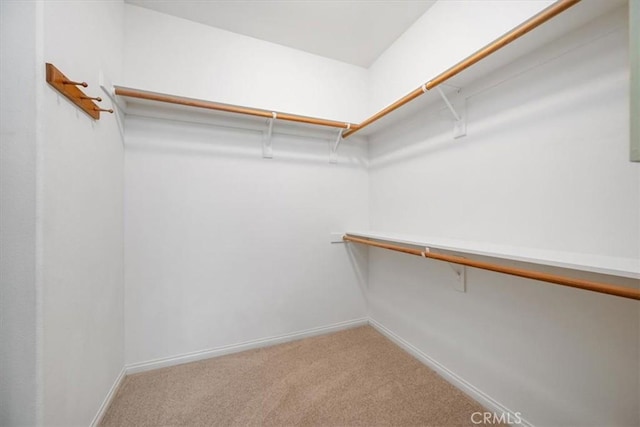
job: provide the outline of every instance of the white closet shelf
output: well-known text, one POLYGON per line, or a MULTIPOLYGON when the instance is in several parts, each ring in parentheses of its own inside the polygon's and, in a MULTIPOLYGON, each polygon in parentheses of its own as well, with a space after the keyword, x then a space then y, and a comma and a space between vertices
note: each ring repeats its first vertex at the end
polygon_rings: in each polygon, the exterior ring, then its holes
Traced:
POLYGON ((413 236, 405 234, 371 231, 349 231, 345 233, 351 236, 377 240, 385 242, 402 244, 425 248, 436 249, 465 254, 469 254, 557 267, 636 279, 640 279, 640 259, 615 257, 599 255, 538 249, 452 239, 436 237, 413 236))

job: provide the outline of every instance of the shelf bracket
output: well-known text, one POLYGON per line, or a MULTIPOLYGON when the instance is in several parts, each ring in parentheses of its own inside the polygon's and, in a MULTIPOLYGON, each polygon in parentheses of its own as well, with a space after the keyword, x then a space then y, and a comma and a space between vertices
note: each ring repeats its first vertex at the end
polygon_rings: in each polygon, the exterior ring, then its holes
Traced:
MULTIPOLYGON (((453 284, 454 290, 464 293, 466 292, 466 266, 447 262, 447 263, 454 273, 455 277, 453 284)), ((425 247, 424 254, 429 253, 431 248, 425 247)))
POLYGON ((452 88, 456 90, 456 93, 458 93, 460 92, 462 88, 458 86, 453 85, 446 83, 441 83, 441 84, 437 86, 440 87, 444 86, 452 88))
POLYGON ((458 113, 440 87, 435 87, 442 98, 445 104, 454 117, 454 125, 453 136, 455 140, 461 137, 466 136, 466 120, 464 116, 458 113))
POLYGON ((338 133, 336 140, 331 149, 330 156, 330 163, 334 164, 337 163, 338 156, 337 155, 338 149, 341 142, 343 138, 343 133, 349 130, 351 125, 350 123, 346 123, 346 128, 341 128, 339 132, 338 133))
POLYGON ((263 158, 267 158, 269 159, 273 158, 272 141, 272 134, 274 121, 277 119, 277 113, 272 111, 272 118, 268 120, 268 126, 267 130, 263 134, 262 144, 263 146, 263 158))
POLYGON ((454 272, 456 276, 454 283, 454 289, 459 292, 466 293, 466 266, 449 263, 448 264, 454 272))

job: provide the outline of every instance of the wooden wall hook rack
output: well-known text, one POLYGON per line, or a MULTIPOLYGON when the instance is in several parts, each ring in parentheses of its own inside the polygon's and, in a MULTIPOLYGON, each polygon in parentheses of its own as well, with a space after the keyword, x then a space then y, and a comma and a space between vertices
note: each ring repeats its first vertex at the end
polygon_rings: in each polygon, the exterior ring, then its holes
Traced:
POLYGON ((103 100, 99 97, 91 97, 86 95, 78 86, 86 87, 89 85, 85 82, 79 82, 73 81, 68 78, 58 69, 52 63, 46 63, 46 81, 59 92, 76 105, 92 118, 96 120, 100 120, 100 112, 103 111, 113 113, 113 109, 102 109, 92 101, 99 102, 103 100))

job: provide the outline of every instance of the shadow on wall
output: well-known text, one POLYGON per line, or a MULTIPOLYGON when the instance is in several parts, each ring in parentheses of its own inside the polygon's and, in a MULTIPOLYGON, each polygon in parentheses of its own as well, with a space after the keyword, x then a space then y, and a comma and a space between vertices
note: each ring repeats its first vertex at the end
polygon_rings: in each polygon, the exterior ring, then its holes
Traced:
POLYGON ((274 125, 271 143, 273 150, 273 159, 263 159, 263 142, 266 125, 263 130, 256 126, 255 121, 247 126, 241 126, 242 121, 236 120, 232 126, 224 126, 223 122, 208 120, 213 123, 201 123, 207 118, 201 114, 191 113, 196 120, 173 120, 160 117, 148 117, 133 115, 127 116, 125 148, 130 151, 143 151, 160 154, 170 155, 211 156, 260 161, 268 160, 272 162, 290 161, 344 168, 366 168, 368 152, 366 144, 362 139, 352 139, 342 140, 338 149, 337 163, 330 164, 330 154, 337 138, 337 131, 333 129, 304 131, 289 127, 274 125))

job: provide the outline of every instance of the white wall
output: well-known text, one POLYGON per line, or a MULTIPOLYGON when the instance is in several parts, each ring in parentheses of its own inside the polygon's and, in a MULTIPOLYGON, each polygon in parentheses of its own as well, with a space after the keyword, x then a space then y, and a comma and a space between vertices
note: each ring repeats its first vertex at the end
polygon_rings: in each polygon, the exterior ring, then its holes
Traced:
POLYGON ((424 14, 375 61, 369 69, 370 86, 369 91, 369 114, 375 113, 425 83, 432 78, 526 20, 554 2, 553 0, 523 0, 515 1, 493 0, 481 1, 438 1, 424 14))
POLYGON ((214 101, 331 119, 358 122, 364 118, 367 112, 368 89, 367 84, 368 73, 366 69, 264 41, 207 26, 135 6, 126 5, 125 48, 125 74, 123 85, 155 91, 214 101))
POLYGON ((36 64, 39 57, 36 27, 38 17, 41 13, 40 5, 34 2, 25 3, 2 1, 0 5, 0 76, 0 317, 0 397, 0 424, 5 426, 16 425, 35 425, 38 391, 36 382, 37 372, 37 331, 36 252, 36 155, 37 135, 36 64))
MULTIPOLYGON (((629 7, 630 43, 630 53, 631 71, 630 82, 631 86, 630 113, 631 118, 637 117, 640 113, 640 18, 640 3, 636 0, 629 0, 629 7)), ((636 120, 631 120, 631 144, 630 155, 632 160, 636 161, 640 161, 640 123, 636 120)))
MULTIPOLYGON (((42 149, 42 213, 43 349, 43 374, 42 378, 44 402, 43 424, 73 426, 90 424, 124 365, 123 264, 123 144, 114 115, 104 114, 96 123, 45 83, 42 73, 37 83, 43 86, 44 96, 42 107, 43 116, 39 121, 44 137, 42 149)), ((44 5, 44 57, 72 79, 88 81, 89 87, 83 90, 89 95, 106 97, 97 84, 100 70, 115 81, 120 78, 122 59, 123 3, 115 1, 47 1, 44 5)), ((38 63, 38 70, 44 70, 44 63, 38 63)), ((108 99, 103 105, 110 106, 108 99)))
MULTIPOLYGON (((366 312, 360 283, 342 244, 328 245, 329 233, 355 226, 368 226, 368 181, 366 167, 367 146, 357 139, 343 146, 339 165, 328 165, 329 142, 335 139, 335 131, 323 132, 320 137, 282 135, 280 123, 276 123, 274 140, 275 160, 263 160, 260 132, 128 116, 127 126, 125 222, 126 236, 126 359, 128 365, 181 355, 361 318, 366 312)), ((361 121, 366 111, 368 70, 141 8, 126 5, 125 85, 185 96, 348 121, 361 121)), ((195 120, 192 114, 182 119, 195 120)))
POLYGON ((368 227, 368 176, 366 166, 367 146, 355 139, 341 146, 339 164, 328 164, 330 136, 323 138, 299 137, 274 133, 274 159, 262 159, 261 133, 254 131, 133 116, 127 117, 125 158, 126 336, 127 365, 173 357, 253 340, 277 336, 362 318, 366 315, 363 285, 343 244, 329 244, 329 233, 355 227, 368 227))
MULTIPOLYGON (((467 293, 455 293, 450 286, 451 271, 447 265, 372 249, 367 294, 363 295, 368 260, 328 242, 329 231, 370 228, 532 247, 628 257, 640 257, 640 170, 628 161, 628 97, 625 31, 614 30, 626 17, 613 16, 613 32, 519 76, 488 90, 470 90, 468 137, 453 143, 449 117, 435 110, 372 138, 371 169, 367 172, 367 148, 353 138, 344 142, 339 165, 327 164, 328 139, 275 134, 275 160, 262 160, 259 132, 131 116, 127 121, 127 147, 124 151, 114 116, 105 116, 95 124, 43 82, 43 57, 74 78, 89 81, 87 92, 98 96, 98 72, 102 69, 111 80, 144 89, 354 122, 386 105, 539 10, 549 2, 491 2, 500 22, 487 17, 486 2, 439 2, 371 68, 370 102, 367 70, 116 2, 44 2, 2 3, 2 340, 13 344, 2 348, 2 424, 34 424, 38 409, 32 393, 43 397, 42 422, 48 425, 89 425, 125 362, 134 364, 362 318, 368 297, 371 317, 535 425, 638 425, 638 375, 640 316, 634 302, 469 269, 467 293), (423 41, 436 40, 447 32, 448 49, 423 41), (15 59, 7 80, 5 54, 15 59), (26 78, 25 85, 13 85, 13 78, 26 78), (38 315, 44 328, 38 343, 38 315)), ((632 286, 632 281, 581 273, 570 274, 632 286)))
MULTIPOLYGON (((451 238, 533 248, 640 259, 640 166, 628 160, 629 139, 628 46, 625 8, 593 23, 577 37, 569 36, 533 55, 539 65, 520 74, 508 69, 491 77, 500 84, 482 89, 482 83, 462 91, 467 94, 468 136, 453 141, 450 114, 441 110, 424 111, 370 139, 371 225, 374 230, 451 238), (552 57, 560 44, 572 47, 557 58, 552 57), (601 36, 583 38, 584 33, 601 36)), ((453 291, 452 272, 446 264, 371 249, 369 277, 370 316, 463 379, 535 425, 639 425, 639 389, 637 373, 639 366, 639 310, 637 302, 477 270, 468 269, 466 294, 453 291)), ((549 268, 551 272, 638 287, 638 281, 549 268)))

